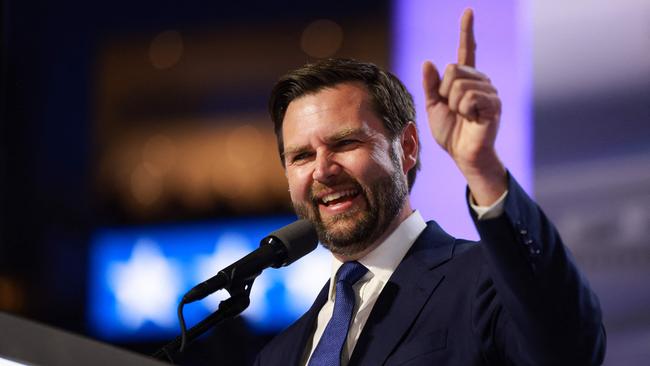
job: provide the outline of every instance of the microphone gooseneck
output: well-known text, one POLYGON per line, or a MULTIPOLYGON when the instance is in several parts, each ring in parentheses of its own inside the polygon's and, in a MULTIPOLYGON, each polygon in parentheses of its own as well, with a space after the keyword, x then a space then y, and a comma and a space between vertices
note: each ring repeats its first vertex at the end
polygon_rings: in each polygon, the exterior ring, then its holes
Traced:
POLYGON ((318 242, 317 234, 312 224, 305 219, 301 219, 271 233, 260 242, 260 247, 236 262, 218 272, 216 275, 194 287, 183 296, 182 303, 186 304, 200 300, 221 289, 229 290, 234 282, 241 283, 255 278, 265 269, 269 267, 278 268, 289 265, 315 249, 318 242))

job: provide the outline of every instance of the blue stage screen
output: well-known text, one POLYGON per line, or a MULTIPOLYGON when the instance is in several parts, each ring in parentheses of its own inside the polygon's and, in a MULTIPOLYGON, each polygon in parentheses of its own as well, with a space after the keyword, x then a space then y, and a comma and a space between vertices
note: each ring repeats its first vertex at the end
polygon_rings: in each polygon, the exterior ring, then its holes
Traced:
MULTIPOLYGON (((88 321, 91 333, 97 337, 109 341, 159 340, 169 338, 179 333, 176 309, 182 295, 191 288, 257 248, 261 239, 273 231, 296 219, 290 217, 249 220, 231 220, 212 223, 100 229, 93 236, 90 258, 90 271, 88 281, 88 321)), ((251 294, 251 305, 242 314, 253 330, 264 333, 281 330, 306 311, 328 278, 331 263, 328 252, 320 247, 316 251, 285 268, 265 270, 255 281, 251 294)), ((220 291, 199 302, 186 305, 184 313, 189 327, 216 310, 220 301, 228 297, 227 291, 220 291)))

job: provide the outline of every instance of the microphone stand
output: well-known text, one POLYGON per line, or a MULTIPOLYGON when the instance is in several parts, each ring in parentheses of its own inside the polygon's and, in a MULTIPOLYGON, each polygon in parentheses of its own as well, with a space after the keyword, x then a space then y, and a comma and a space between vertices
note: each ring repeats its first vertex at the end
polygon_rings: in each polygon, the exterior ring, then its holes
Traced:
MULTIPOLYGON (((228 289, 231 297, 225 300, 221 301, 217 310, 199 323, 187 330, 186 337, 186 346, 208 330, 226 320, 234 318, 248 307, 250 303, 250 292, 254 281, 256 277, 253 277, 237 283, 233 283, 228 289)), ((152 357, 161 360, 168 360, 173 364, 174 362, 173 357, 179 350, 183 339, 180 335, 152 354, 152 357)))

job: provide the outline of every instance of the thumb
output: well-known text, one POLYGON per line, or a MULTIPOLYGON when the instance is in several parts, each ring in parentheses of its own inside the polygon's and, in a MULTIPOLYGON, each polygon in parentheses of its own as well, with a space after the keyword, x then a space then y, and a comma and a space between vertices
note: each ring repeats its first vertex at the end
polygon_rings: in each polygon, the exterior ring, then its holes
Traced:
POLYGON ((422 65, 423 81, 423 86, 425 97, 425 103, 426 109, 435 105, 443 99, 440 95, 438 90, 440 86, 441 81, 438 70, 432 62, 427 61, 422 65))

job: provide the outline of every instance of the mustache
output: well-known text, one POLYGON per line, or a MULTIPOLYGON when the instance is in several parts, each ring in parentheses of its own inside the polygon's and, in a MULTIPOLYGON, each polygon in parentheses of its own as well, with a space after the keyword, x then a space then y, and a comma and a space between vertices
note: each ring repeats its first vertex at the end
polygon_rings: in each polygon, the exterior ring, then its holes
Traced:
POLYGON ((341 179, 337 179, 337 181, 333 183, 328 185, 318 182, 314 182, 309 189, 308 194, 309 199, 314 206, 318 206, 319 202, 319 198, 318 197, 322 192, 337 186, 345 185, 349 188, 355 189, 361 194, 365 195, 366 191, 362 185, 355 179, 349 176, 348 176, 341 179))

